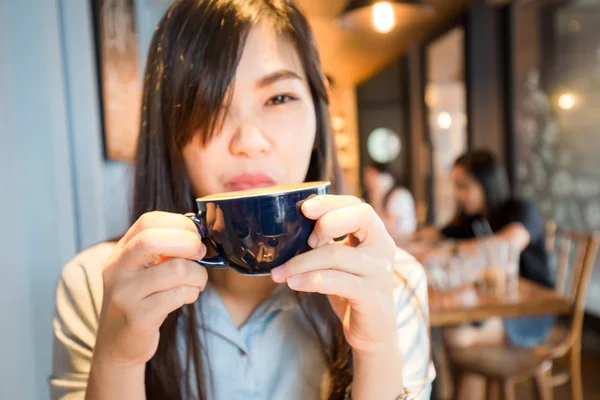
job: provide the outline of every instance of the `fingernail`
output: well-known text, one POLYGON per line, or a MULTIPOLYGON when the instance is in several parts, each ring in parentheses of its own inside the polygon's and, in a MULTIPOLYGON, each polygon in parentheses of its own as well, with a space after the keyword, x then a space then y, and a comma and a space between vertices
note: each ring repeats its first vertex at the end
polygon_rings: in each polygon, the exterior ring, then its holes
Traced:
POLYGON ((308 198, 303 204, 302 207, 305 212, 312 212, 316 209, 317 205, 318 197, 308 198))
POLYGON ((285 276, 285 269, 284 265, 280 266, 279 266, 271 270, 272 277, 274 281, 279 282, 283 281, 285 276))
POLYGON ((318 238, 313 232, 309 237, 307 242, 308 244, 311 248, 315 248, 318 243, 318 238))
POLYGON ((287 283, 290 288, 296 288, 300 286, 302 284, 303 280, 302 276, 296 275, 295 275, 288 278, 287 283))

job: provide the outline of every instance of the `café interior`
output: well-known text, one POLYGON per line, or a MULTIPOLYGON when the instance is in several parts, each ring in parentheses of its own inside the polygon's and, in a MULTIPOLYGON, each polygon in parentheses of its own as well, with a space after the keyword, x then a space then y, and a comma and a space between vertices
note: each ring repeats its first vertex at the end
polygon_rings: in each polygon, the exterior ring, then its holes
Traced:
MULTIPOLYGON (((310 20, 329 89, 331 124, 345 192, 369 202, 384 221, 397 246, 422 263, 427 275, 431 356, 437 372, 430 399, 600 399, 600 270, 598 252, 600 224, 600 0, 293 0, 310 20), (466 218, 466 179, 474 178, 493 191, 500 183, 484 181, 491 163, 501 172, 511 199, 519 199, 515 210, 466 218), (515 340, 469 340, 471 331, 487 332, 496 323, 507 325, 520 319, 544 323, 551 314, 551 327, 537 343, 515 340), (529 243, 533 243, 533 224, 549 266, 550 285, 522 272, 524 246, 514 243, 524 231, 529 243), (449 234, 454 223, 465 216, 470 244, 462 246, 463 233, 449 234)), ((3 212, 0 306, 5 323, 0 333, 0 352, 5 360, 0 375, 0 399, 48 399, 47 381, 52 365, 52 326, 56 282, 64 264, 77 253, 97 243, 122 235, 129 226, 132 166, 140 120, 142 77, 151 37, 170 0, 8 1, 0 3, 0 161, 2 166, 0 206, 3 212)))

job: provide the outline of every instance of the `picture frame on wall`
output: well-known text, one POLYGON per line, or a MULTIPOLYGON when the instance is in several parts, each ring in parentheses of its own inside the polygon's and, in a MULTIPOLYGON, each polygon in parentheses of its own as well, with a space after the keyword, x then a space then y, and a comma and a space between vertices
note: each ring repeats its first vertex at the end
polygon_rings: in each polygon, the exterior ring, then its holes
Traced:
POLYGON ((137 36, 134 0, 91 0, 94 20, 96 49, 102 116, 102 122, 105 157, 109 160, 130 162, 134 160, 140 120, 142 84, 138 56, 137 36))

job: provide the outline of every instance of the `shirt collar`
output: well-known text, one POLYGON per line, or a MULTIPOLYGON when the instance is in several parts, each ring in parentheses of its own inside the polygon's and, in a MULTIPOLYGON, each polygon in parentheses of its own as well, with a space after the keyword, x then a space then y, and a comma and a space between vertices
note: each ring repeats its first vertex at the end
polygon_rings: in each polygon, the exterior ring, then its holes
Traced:
MULTIPOLYGON (((283 311, 288 311, 294 309, 298 304, 298 298, 295 292, 288 287, 287 284, 278 284, 268 298, 255 310, 246 323, 246 324, 253 323, 268 316, 273 313, 283 311)), ((202 307, 204 323, 206 327, 222 327, 224 324, 234 326, 230 316, 217 290, 209 282, 200 297, 198 306, 202 307)))

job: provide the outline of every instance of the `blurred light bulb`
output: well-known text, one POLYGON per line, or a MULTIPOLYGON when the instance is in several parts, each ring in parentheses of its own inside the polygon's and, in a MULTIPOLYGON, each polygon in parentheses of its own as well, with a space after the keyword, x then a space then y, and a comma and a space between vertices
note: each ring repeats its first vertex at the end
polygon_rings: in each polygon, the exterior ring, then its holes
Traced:
POLYGON ((373 5, 373 10, 372 14, 373 20, 373 26, 378 32, 383 33, 388 33, 395 27, 396 23, 395 13, 392 5, 388 2, 380 2, 373 5))
POLYGON ((558 103, 559 107, 564 110, 571 110, 575 105, 576 101, 575 96, 571 93, 565 93, 559 96, 558 103))
POLYGON ((438 126, 443 129, 448 129, 451 127, 453 120, 452 121, 452 116, 447 112, 442 112, 438 115, 437 122, 438 126))

